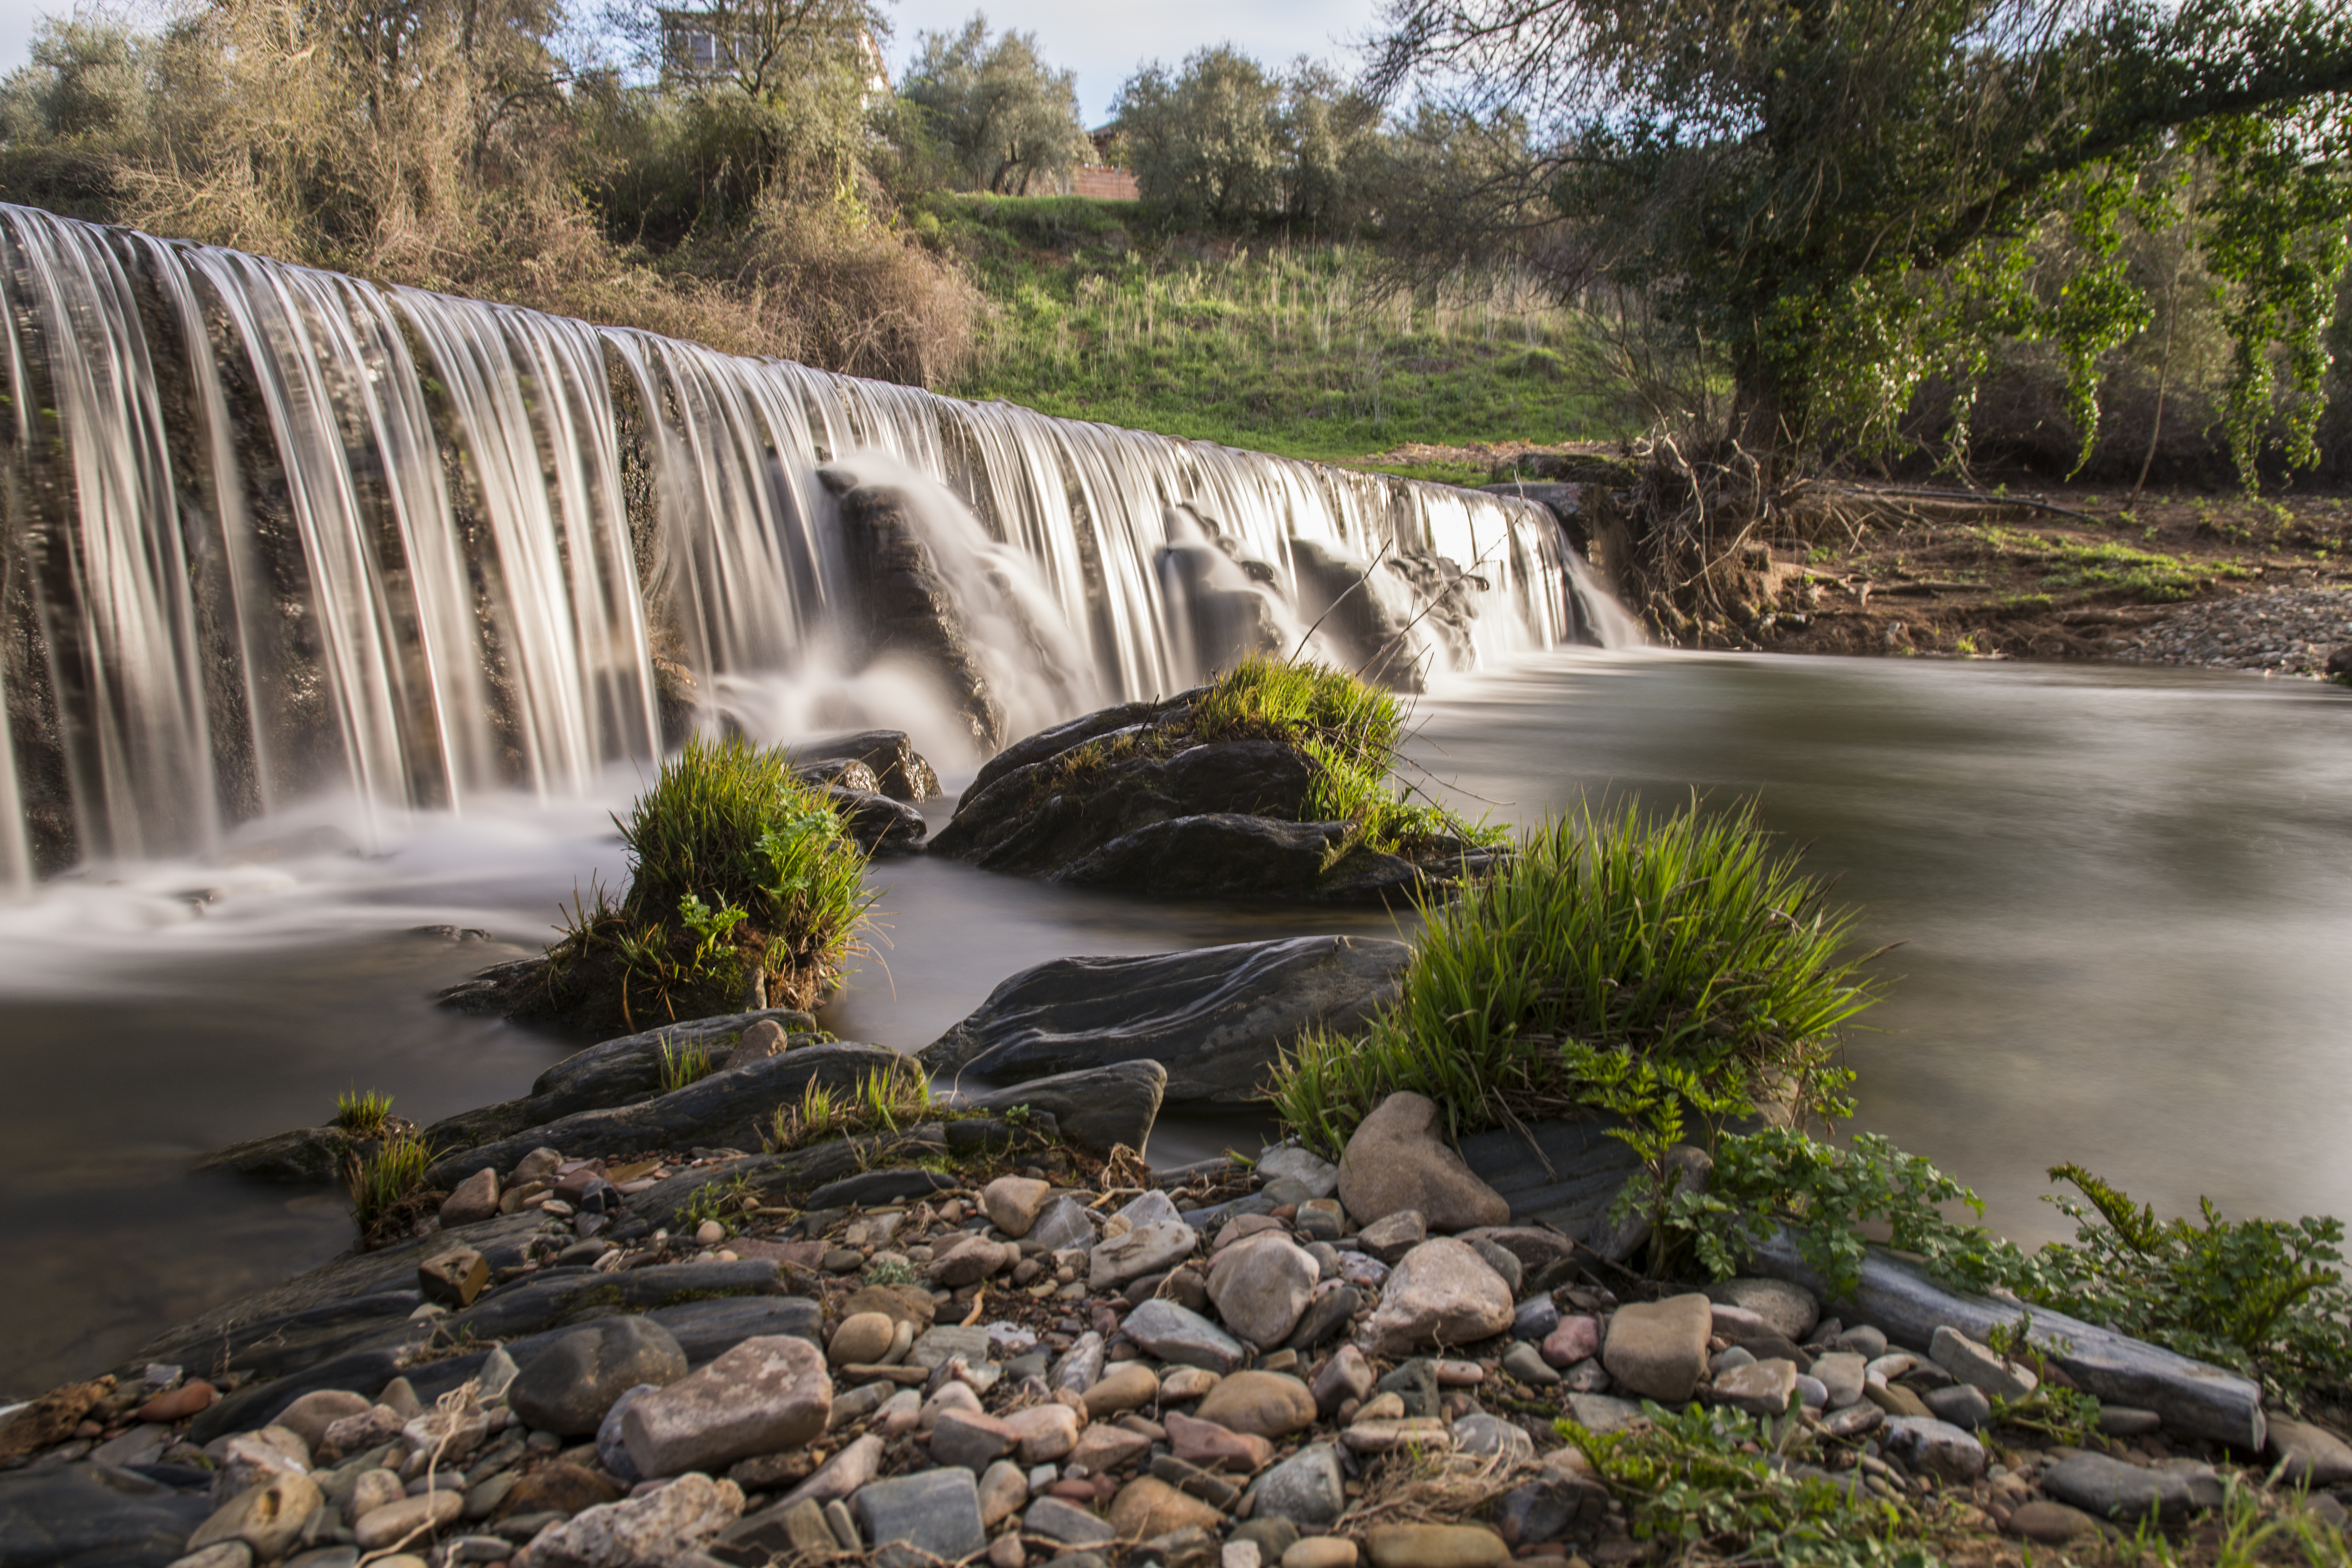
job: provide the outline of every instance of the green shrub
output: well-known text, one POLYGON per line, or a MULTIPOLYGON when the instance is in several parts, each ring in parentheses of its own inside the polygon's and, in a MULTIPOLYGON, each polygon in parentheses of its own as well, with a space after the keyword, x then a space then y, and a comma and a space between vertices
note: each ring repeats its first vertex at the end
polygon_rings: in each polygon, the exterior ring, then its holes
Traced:
POLYGON ((863 888, 864 855, 823 793, 796 777, 783 752, 696 739, 667 764, 619 827, 630 858, 630 885, 617 903, 593 885, 588 900, 576 900, 562 937, 551 947, 545 991, 550 1007, 584 1024, 641 1027, 641 1020, 702 1016, 739 1010, 756 976, 772 1005, 812 1007, 834 986, 856 942, 873 897, 863 888))
MULTIPOLYGON (((1834 1300, 1856 1285, 1866 1248, 1863 1226, 1883 1225, 1890 1247, 1919 1257, 1931 1273, 1965 1290, 2006 1289, 2026 1303, 2051 1309, 2256 1378, 2273 1400, 2292 1407, 2315 1392, 2337 1399, 2352 1390, 2352 1293, 2342 1278, 2344 1226, 2335 1218, 2225 1220, 2210 1201, 2200 1199, 2200 1225, 2179 1216, 2165 1222, 2095 1175, 2072 1163, 2052 1168, 2051 1178, 2075 1185, 2090 1200, 2050 1199, 2077 1224, 2074 1242, 2047 1244, 2031 1255, 1976 1225, 1952 1221, 1944 1211, 1956 1203, 1981 1215, 1979 1198, 1922 1158, 1906 1154, 1883 1138, 1864 1133, 1842 1149, 1786 1129, 1720 1138, 1708 1190, 1674 1194, 1663 1227, 1689 1239, 1699 1263, 1719 1279, 1742 1271, 1757 1244, 1785 1225, 1834 1300)), ((2079 1411, 2047 1405, 2011 1413, 2020 1423, 2082 1424, 2079 1411)))
POLYGON ((1696 803, 1659 818, 1632 805, 1603 816, 1588 808, 1529 832, 1506 868, 1465 887, 1451 905, 1430 905, 1399 995, 1360 1039, 1310 1033, 1282 1058, 1268 1093, 1284 1121, 1309 1143, 1336 1156, 1360 1120, 1391 1092, 1415 1089, 1443 1106, 1456 1135, 1519 1119, 1566 1114, 1591 1100, 1595 1085, 1577 1068, 1578 1048, 1628 1051, 1694 1071, 1711 1094, 1751 1102, 1783 1098, 1803 1111, 1843 1113, 1836 1094, 1850 1076, 1831 1065, 1838 1029, 1879 996, 1861 970, 1869 955, 1848 956, 1853 916, 1828 909, 1825 887, 1799 872, 1794 855, 1776 854, 1750 806, 1707 815, 1696 803))
POLYGON ((2006 1282, 2024 1299, 2258 1378, 2273 1396, 2291 1406, 2307 1392, 2321 1390, 2338 1396, 2352 1386, 2352 1294, 2342 1278, 2344 1224, 2334 1217, 2226 1221, 2210 1200, 2200 1198, 2201 1225, 2179 1216, 2159 1223, 2152 1211, 2078 1165, 2053 1166, 2050 1177, 2074 1184, 2091 1201, 2051 1199, 2078 1225, 2074 1243, 2049 1245, 2025 1258, 2006 1282))
POLYGON ((1956 1203, 1981 1216, 1983 1201, 1921 1157, 1906 1154, 1883 1137, 1861 1133, 1846 1147, 1832 1146, 1792 1129, 1767 1128, 1753 1134, 1727 1134, 1715 1145, 1715 1168, 1706 1191, 1677 1194, 1667 1210, 1666 1227, 1691 1237, 1698 1262, 1719 1279, 1742 1271, 1754 1247, 1780 1226, 1788 1226, 1807 1263, 1822 1277, 1833 1300, 1857 1285, 1867 1245, 1860 1227, 1872 1222, 1885 1226, 1892 1247, 1921 1257, 1932 1272, 1949 1282, 1976 1291, 2014 1279, 2022 1255, 1979 1226, 1950 1221, 1944 1209, 1956 1203))

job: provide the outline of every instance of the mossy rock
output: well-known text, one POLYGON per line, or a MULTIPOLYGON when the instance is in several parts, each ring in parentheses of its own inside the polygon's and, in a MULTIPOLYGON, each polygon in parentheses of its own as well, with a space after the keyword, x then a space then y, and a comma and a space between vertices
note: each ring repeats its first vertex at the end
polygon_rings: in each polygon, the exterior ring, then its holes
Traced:
POLYGON ((1392 697, 1334 670, 1253 658, 1209 686, 1160 701, 1108 709, 1018 742, 981 772, 931 850, 998 872, 1164 896, 1328 902, 1389 901, 1486 869, 1498 855, 1482 835, 1438 808, 1405 805, 1385 782, 1398 728, 1392 697))

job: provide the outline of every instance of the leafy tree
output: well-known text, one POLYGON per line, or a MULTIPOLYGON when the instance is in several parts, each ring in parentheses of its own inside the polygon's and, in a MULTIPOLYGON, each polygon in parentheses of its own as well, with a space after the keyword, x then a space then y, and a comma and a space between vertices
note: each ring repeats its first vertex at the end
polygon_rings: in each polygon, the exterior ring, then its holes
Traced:
POLYGON ((619 96, 611 137, 631 150, 620 174, 616 218, 635 211, 672 240, 705 224, 743 222, 776 201, 835 205, 855 216, 864 210, 870 116, 882 94, 881 39, 887 37, 887 22, 868 0, 709 0, 679 8, 646 0, 624 0, 608 19, 609 30, 630 44, 638 70, 658 72, 658 88, 619 96))
POLYGON ((1181 223, 1229 225, 1244 224, 1277 208, 1284 161, 1282 85, 1255 61, 1227 45, 1195 52, 1174 75, 1157 62, 1147 65, 1125 84, 1114 107, 1114 116, 1142 194, 1181 223))
POLYGON ((2307 462, 2326 358, 2322 349, 2352 211, 2352 12, 2317 0, 1826 0, 1801 8, 1759 0, 1392 0, 1371 80, 1385 94, 1418 81, 1457 115, 1526 115, 1530 150, 1507 174, 1454 188, 1450 221, 1405 226, 1441 263, 1514 246, 1566 293, 1602 281, 1650 293, 1674 327, 1721 353, 1736 378, 1735 428, 1750 446, 1779 453, 1833 436, 1885 446, 1917 387, 1932 374, 1970 386, 2000 338, 2042 338, 2063 351, 2088 451, 2097 360, 2138 330, 2149 310, 2117 254, 2123 226, 2163 198, 2167 169, 2185 153, 2211 161, 2221 194, 2196 213, 2208 265, 2230 289, 2226 317, 2240 355, 2228 432, 2247 475, 2283 379, 2292 455, 2307 462))
POLYGON ((1181 223, 1231 226, 1280 219, 1329 228, 1355 223, 1377 198, 1382 155, 1379 105, 1317 62, 1301 59, 1286 76, 1274 74, 1228 45, 1195 52, 1175 74, 1153 62, 1126 83, 1113 110, 1126 154, 1144 195, 1181 223))
POLYGON ((985 16, 977 12, 957 35, 925 33, 900 96, 921 112, 927 128, 950 161, 963 186, 999 194, 1027 194, 1037 182, 1050 182, 1090 160, 1094 149, 1079 118, 1074 72, 1051 70, 1038 56, 1035 36, 1008 29, 991 43, 985 16))

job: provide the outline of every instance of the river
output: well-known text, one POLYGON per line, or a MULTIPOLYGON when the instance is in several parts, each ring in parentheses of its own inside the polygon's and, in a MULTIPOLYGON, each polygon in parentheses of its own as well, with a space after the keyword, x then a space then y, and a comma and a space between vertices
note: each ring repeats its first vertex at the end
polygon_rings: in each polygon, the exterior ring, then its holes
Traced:
MULTIPOLYGON (((1527 823, 1591 795, 1632 791, 1658 805, 1749 797, 1861 912, 1864 940, 1905 944, 1880 961, 1893 994, 1851 1038, 1863 1127, 1936 1161, 1985 1195, 1990 1224, 2022 1241, 2064 1234, 2043 1168, 2077 1160, 2170 1214, 2209 1194, 2233 1216, 2352 1209, 2352 693, 2309 685, 2143 668, 1607 653, 1527 656, 1420 700, 1409 755, 1464 808, 1527 823)), ((542 942, 556 905, 591 877, 622 870, 607 811, 626 803, 635 777, 613 773, 593 798, 558 807, 496 801, 467 815, 362 822, 330 802, 247 827, 220 858, 67 878, 0 911, 0 1234, 7 1237, 11 1288, 0 1297, 0 1394, 23 1394, 112 1363, 164 1324, 333 1256, 350 1238, 339 1198, 188 1175, 194 1157, 223 1143, 324 1120, 341 1090, 379 1088, 419 1122, 517 1092, 568 1047, 541 1035, 435 1010, 433 989, 542 942), (414 927, 484 928, 497 940, 453 942, 414 927)), ((918 1048, 1024 966, 1065 953, 1142 952, 1302 931, 1393 931, 1388 914, 1159 905, 1021 882, 918 858, 876 864, 883 937, 822 1020, 842 1037, 918 1048)), ((1253 1123, 1163 1123, 1151 1153, 1170 1163, 1248 1139, 1253 1123)))

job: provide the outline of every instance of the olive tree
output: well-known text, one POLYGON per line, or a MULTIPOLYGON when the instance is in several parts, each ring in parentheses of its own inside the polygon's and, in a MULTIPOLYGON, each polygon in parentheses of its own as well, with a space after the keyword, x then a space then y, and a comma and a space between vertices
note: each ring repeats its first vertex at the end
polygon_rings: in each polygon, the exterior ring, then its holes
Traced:
POLYGON ((1091 159, 1093 148, 1080 121, 1073 71, 1051 69, 1038 56, 1035 36, 1008 29, 991 42, 985 15, 976 13, 958 34, 919 34, 919 48, 900 95, 921 113, 925 128, 967 187, 1000 194, 1026 194, 1041 182, 1052 182, 1091 159))
POLYGON ((1320 64, 1302 59, 1286 75, 1272 72, 1229 45, 1197 51, 1175 72, 1154 61, 1127 81, 1113 110, 1121 142, 1143 195, 1178 223, 1230 227, 1282 219, 1328 228, 1357 222, 1376 195, 1381 133, 1377 104, 1320 64))

